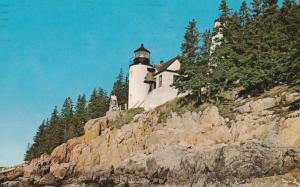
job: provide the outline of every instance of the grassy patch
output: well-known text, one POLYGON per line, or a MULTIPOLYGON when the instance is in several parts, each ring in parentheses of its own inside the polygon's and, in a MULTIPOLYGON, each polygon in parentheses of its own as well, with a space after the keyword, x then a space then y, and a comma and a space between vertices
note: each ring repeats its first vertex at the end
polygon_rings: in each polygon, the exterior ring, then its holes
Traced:
POLYGON ((271 89, 266 91, 261 95, 256 99, 258 99, 268 97, 274 97, 282 93, 283 92, 287 91, 289 90, 289 86, 287 85, 279 85, 281 86, 277 86, 271 89))
POLYGON ((145 111, 144 110, 143 108, 132 108, 134 109, 130 109, 126 111, 122 111, 120 114, 120 116, 118 116, 115 120, 111 122, 111 127, 114 128, 118 128, 118 129, 122 127, 122 126, 131 122, 132 122, 135 115, 140 114, 145 111))
POLYGON ((205 103, 199 106, 197 106, 193 100, 191 98, 187 97, 183 97, 181 98, 177 98, 166 103, 162 105, 157 107, 156 110, 157 110, 159 114, 159 118, 158 122, 166 122, 167 119, 171 117, 171 113, 173 112, 179 115, 181 115, 185 113, 186 112, 196 112, 203 111, 206 107, 210 105, 211 104, 205 103))
MULTIPOLYGON (((214 102, 207 102, 200 105, 201 106, 194 104, 196 103, 193 99, 189 97, 177 98, 157 107, 156 110, 159 114, 159 122, 166 122, 167 119, 171 117, 171 113, 173 112, 181 115, 188 111, 192 112, 196 112, 203 111, 208 107, 212 105, 216 105, 219 109, 220 115, 226 118, 233 120, 235 119, 235 113, 233 110, 238 107, 245 104, 247 102, 252 101, 263 98, 270 97, 274 97, 279 95, 284 92, 288 91, 295 92, 300 92, 300 85, 295 85, 291 86, 287 85, 280 85, 282 86, 277 86, 271 89, 266 91, 257 97, 253 97, 241 99, 236 99, 234 96, 244 88, 241 87, 232 89, 225 92, 221 95, 224 99, 219 105, 214 102)), ((293 108, 298 109, 300 104, 295 102, 293 108)))
POLYGON ((298 92, 300 92, 300 83, 297 83, 299 84, 289 87, 290 92, 291 91, 298 92))

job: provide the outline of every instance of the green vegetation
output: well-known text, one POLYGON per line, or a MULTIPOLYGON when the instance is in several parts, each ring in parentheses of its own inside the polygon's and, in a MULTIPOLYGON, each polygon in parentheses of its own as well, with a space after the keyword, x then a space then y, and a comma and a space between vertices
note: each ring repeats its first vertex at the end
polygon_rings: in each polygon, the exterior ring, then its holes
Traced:
POLYGON ((175 113, 180 116, 185 113, 188 112, 198 112, 202 111, 206 108, 211 105, 211 104, 207 102, 200 105, 196 104, 196 103, 193 99, 193 97, 187 96, 188 97, 177 98, 170 101, 160 106, 159 106, 155 109, 159 114, 159 118, 158 122, 166 122, 167 119, 171 117, 171 113, 175 113))
POLYGON ((197 103, 213 102, 217 105, 227 101, 226 94, 227 90, 239 89, 239 96, 258 95, 276 86, 284 84, 293 85, 299 85, 300 79, 300 7, 299 3, 292 0, 284 0, 282 7, 278 7, 277 0, 253 0, 251 3, 251 8, 248 8, 247 3, 243 2, 238 12, 231 12, 231 10, 227 5, 226 0, 222 0, 220 7, 220 15, 217 20, 220 24, 213 30, 213 36, 221 35, 223 37, 212 37, 209 31, 199 34, 198 33, 194 19, 188 24, 184 37, 184 41, 181 47, 182 67, 179 78, 175 80, 174 86, 179 89, 180 93, 188 91, 197 103), (201 46, 197 46, 199 39, 202 39, 201 46))
MULTIPOLYGON (((28 161, 40 156, 41 154, 46 153, 50 154, 54 148, 72 138, 77 137, 83 135, 83 128, 85 123, 90 119, 101 117, 105 115, 108 109, 109 99, 107 92, 104 89, 100 88, 98 89, 94 89, 92 93, 88 102, 84 94, 78 96, 77 101, 75 107, 74 107, 72 99, 68 96, 63 104, 60 113, 57 107, 55 107, 49 119, 43 120, 42 124, 39 127, 37 132, 33 139, 33 144, 29 146, 25 154, 25 160, 28 161)), ((123 73, 121 69, 120 72, 114 85, 111 94, 115 94, 120 100, 119 104, 124 105, 127 101, 127 92, 128 82, 127 78, 123 79, 123 73)), ((132 111, 128 111, 129 116, 124 117, 124 122, 128 121, 131 116, 138 112, 134 110, 132 111)))
POLYGON ((128 98, 128 77, 127 75, 124 79, 123 71, 121 68, 120 71, 114 84, 111 93, 111 95, 116 95, 118 100, 118 104, 121 105, 124 110, 125 104, 127 104, 128 98))
POLYGON ((110 123, 110 126, 113 128, 118 128, 118 129, 122 127, 124 125, 129 123, 133 121, 135 115, 140 114, 145 111, 144 110, 143 108, 132 108, 134 109, 125 110, 127 111, 123 111, 120 113, 120 117, 119 115, 115 120, 110 123))

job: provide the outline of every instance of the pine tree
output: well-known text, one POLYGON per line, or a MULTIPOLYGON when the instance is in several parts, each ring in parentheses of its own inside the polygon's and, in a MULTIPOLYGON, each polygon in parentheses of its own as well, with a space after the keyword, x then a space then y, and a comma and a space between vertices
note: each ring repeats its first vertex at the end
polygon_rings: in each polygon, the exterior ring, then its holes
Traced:
POLYGON ((98 115, 102 117, 103 116, 105 115, 108 110, 109 99, 107 95, 107 93, 104 89, 100 88, 99 89, 98 94, 98 98, 97 98, 99 106, 98 104, 98 113, 99 111, 98 115))
POLYGON ((47 153, 51 153, 52 150, 57 146, 63 143, 64 141, 64 130, 62 126, 61 126, 59 113, 57 107, 55 107, 51 115, 49 123, 49 133, 47 133, 48 144, 47 147, 47 153))
POLYGON ((285 2, 284 0, 283 6, 281 12, 281 20, 282 18, 284 25, 285 23, 285 32, 288 37, 288 41, 285 41, 287 42, 289 51, 286 55, 290 58, 286 59, 286 63, 288 70, 286 73, 286 77, 288 82, 293 84, 298 83, 299 85, 300 79, 300 60, 299 56, 300 52, 300 5, 299 3, 295 3, 295 1, 290 1, 286 0, 285 2))
POLYGON ((265 16, 269 16, 273 14, 277 13, 278 9, 278 0, 262 0, 263 4, 262 5, 262 11, 265 16))
POLYGON ((252 8, 251 12, 252 11, 254 17, 260 16, 262 12, 262 0, 253 0, 251 3, 252 8))
POLYGON ((75 128, 73 116, 73 103, 70 97, 66 98, 62 107, 61 112, 61 121, 60 119, 61 125, 64 131, 63 140, 65 142, 69 139, 75 136, 75 128))
POLYGON ((201 42, 202 44, 200 48, 199 55, 199 57, 196 63, 195 69, 195 73, 192 78, 191 81, 192 89, 195 93, 196 92, 197 99, 197 103, 200 104, 204 101, 209 99, 210 95, 211 82, 210 69, 211 58, 210 53, 212 40, 212 36, 211 32, 208 30, 203 33, 200 34, 201 38, 201 42), (205 94, 205 97, 201 97, 205 94))
POLYGON ((88 103, 88 108, 89 118, 91 119, 96 118, 101 116, 98 116, 97 107, 97 103, 98 99, 97 101, 98 94, 97 89, 94 89, 90 97, 89 104, 88 103))
POLYGON ((87 102, 84 93, 83 95, 79 95, 77 101, 76 107, 74 115, 75 132, 76 136, 80 136, 83 135, 83 129, 84 125, 88 120, 89 119, 87 106, 87 102))
POLYGON ((115 82, 114 81, 113 87, 111 93, 111 95, 116 95, 118 100, 118 104, 124 107, 125 104, 127 104, 128 98, 128 80, 125 80, 124 77, 123 71, 121 68, 120 70, 115 82))
POLYGON ((219 20, 222 24, 222 25, 226 24, 226 20, 227 21, 230 14, 230 9, 227 4, 227 1, 226 0, 222 0, 220 6, 219 5, 219 9, 221 12, 221 16, 220 14, 219 20))
MULTIPOLYGON (((221 98, 224 91, 230 87, 233 86, 234 82, 238 79, 239 72, 237 70, 237 64, 239 64, 239 56, 241 52, 241 38, 240 40, 241 32, 241 19, 236 11, 231 17, 227 17, 227 19, 221 31, 223 37, 220 40, 221 45, 214 51, 211 58, 213 62, 214 66, 212 67, 212 71, 211 75, 212 79, 211 84, 211 92, 215 97, 218 104, 219 100, 221 98)), ((221 14, 219 19, 221 19, 222 14, 221 14)))
MULTIPOLYGON (((181 46, 181 67, 179 72, 179 76, 174 80, 173 86, 174 86, 178 89, 178 93, 184 93, 188 91, 192 91, 192 77, 196 74, 195 69, 198 53, 199 48, 198 43, 199 37, 199 33, 196 26, 196 22, 193 18, 193 20, 189 22, 188 26, 186 27, 186 31, 184 37, 184 41, 181 46)), ((193 93, 193 95, 197 95, 197 93, 193 93)))
POLYGON ((239 15, 241 23, 241 26, 245 26, 246 25, 250 22, 251 18, 250 14, 249 9, 247 6, 247 5, 246 1, 243 1, 239 11, 239 15))
POLYGON ((34 143, 32 145, 28 145, 27 150, 25 154, 25 160, 28 161, 39 156, 47 151, 45 146, 46 140, 47 127, 46 122, 44 119, 42 123, 39 127, 33 140, 34 143))
POLYGON ((108 98, 107 94, 104 89, 101 88, 100 87, 98 92, 97 89, 94 89, 91 96, 89 101, 88 108, 89 117, 90 119, 97 118, 104 116, 106 112, 108 109, 108 98))

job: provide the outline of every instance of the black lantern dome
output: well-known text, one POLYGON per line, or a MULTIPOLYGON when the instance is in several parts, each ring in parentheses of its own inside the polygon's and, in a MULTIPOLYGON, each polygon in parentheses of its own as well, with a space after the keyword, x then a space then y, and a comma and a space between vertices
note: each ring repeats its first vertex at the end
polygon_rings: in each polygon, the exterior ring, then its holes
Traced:
POLYGON ((143 44, 141 44, 141 47, 140 47, 134 51, 134 60, 133 64, 141 64, 150 65, 150 51, 145 48, 143 44))

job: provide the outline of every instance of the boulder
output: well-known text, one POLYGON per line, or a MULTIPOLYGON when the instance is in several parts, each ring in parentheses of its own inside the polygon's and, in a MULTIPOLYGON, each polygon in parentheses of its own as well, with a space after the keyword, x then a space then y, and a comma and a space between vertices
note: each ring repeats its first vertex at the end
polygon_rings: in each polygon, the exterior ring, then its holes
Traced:
POLYGON ((250 113, 250 112, 254 113, 258 113, 276 106, 278 103, 279 102, 278 99, 269 97, 265 98, 264 98, 253 101, 248 102, 245 104, 235 109, 241 113, 250 113))
POLYGON ((300 116, 298 117, 292 118, 288 118, 282 121, 279 127, 278 134, 280 142, 282 145, 290 147, 300 147, 300 116))
POLYGON ((101 135, 101 130, 104 129, 108 127, 108 122, 107 117, 100 117, 102 118, 92 119, 90 120, 85 124, 84 129, 84 138, 86 142, 88 142, 96 138, 101 135))
POLYGON ((62 163, 69 162, 71 154, 75 148, 76 147, 81 144, 85 144, 85 142, 84 137, 77 137, 79 138, 74 138, 67 141, 67 143, 64 143, 57 147, 53 150, 50 157, 51 163, 62 163))
POLYGON ((61 185, 57 185, 61 182, 55 178, 52 174, 48 173, 49 174, 44 175, 41 179, 37 180, 34 185, 39 186, 59 186, 61 185))
POLYGON ((287 187, 292 186, 290 187, 295 187, 299 186, 300 182, 300 172, 295 171, 283 175, 279 175, 267 177, 257 178, 258 179, 253 179, 249 182, 250 183, 237 185, 237 187, 287 187))
POLYGON ((212 106, 207 108, 206 108, 203 112, 200 118, 200 124, 203 125, 210 125, 215 126, 224 125, 225 123, 224 117, 220 116, 218 108, 216 106, 212 106))
POLYGON ((50 156, 46 154, 44 154, 39 157, 41 158, 33 159, 30 163, 30 164, 24 167, 24 177, 33 178, 35 178, 35 176, 42 176, 48 173, 49 173, 50 169, 50 165, 49 167, 50 161, 50 156))
POLYGON ((282 104, 289 104, 296 101, 296 100, 300 100, 300 93, 292 92, 283 92, 282 94, 281 92, 281 96, 280 94, 282 104))
POLYGON ((0 185, 2 187, 24 187, 24 185, 19 181, 9 181, 5 182, 1 184, 0 185))
POLYGON ((59 179, 64 179, 67 175, 69 171, 71 168, 71 164, 69 163, 63 163, 59 164, 55 163, 56 164, 52 164, 50 168, 50 173, 55 177, 59 179))
POLYGON ((6 181, 8 180, 10 181, 15 180, 15 179, 24 175, 24 165, 19 165, 17 166, 12 168, 4 169, 0 171, 0 182, 6 181))

